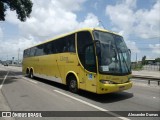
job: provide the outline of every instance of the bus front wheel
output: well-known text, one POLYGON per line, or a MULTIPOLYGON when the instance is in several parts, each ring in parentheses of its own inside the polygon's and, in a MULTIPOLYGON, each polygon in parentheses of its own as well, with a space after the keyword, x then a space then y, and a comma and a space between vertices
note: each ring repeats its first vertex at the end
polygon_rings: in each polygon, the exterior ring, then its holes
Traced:
POLYGON ((77 93, 78 91, 78 86, 76 78, 72 76, 71 78, 70 76, 69 85, 69 90, 74 93, 77 93))

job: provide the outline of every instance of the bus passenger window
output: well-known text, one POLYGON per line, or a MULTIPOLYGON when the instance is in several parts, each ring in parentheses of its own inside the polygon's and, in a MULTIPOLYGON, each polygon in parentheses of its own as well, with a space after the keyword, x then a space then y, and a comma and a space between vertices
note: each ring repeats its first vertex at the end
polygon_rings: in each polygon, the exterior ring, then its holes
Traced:
POLYGON ((52 54, 56 53, 55 41, 52 41, 51 44, 51 50, 52 54))
POLYGON ((30 49, 26 49, 25 51, 24 49, 24 57, 29 57, 29 55, 30 49))
POLYGON ((65 40, 64 42, 65 39, 63 38, 61 38, 57 40, 56 43, 57 44, 56 47, 58 53, 63 53, 64 48, 65 44, 65 40))
POLYGON ((75 52, 75 34, 69 36, 67 41, 68 51, 71 52, 75 52))
POLYGON ((45 54, 52 54, 52 46, 51 42, 47 43, 46 42, 44 50, 45 54))
POLYGON ((36 47, 36 51, 35 55, 37 56, 44 55, 43 49, 43 45, 39 45, 36 47))
POLYGON ((31 48, 29 57, 30 55, 31 57, 35 56, 35 47, 34 47, 32 48, 31 48))
POLYGON ((64 37, 63 44, 63 52, 68 52, 67 43, 66 39, 64 37))

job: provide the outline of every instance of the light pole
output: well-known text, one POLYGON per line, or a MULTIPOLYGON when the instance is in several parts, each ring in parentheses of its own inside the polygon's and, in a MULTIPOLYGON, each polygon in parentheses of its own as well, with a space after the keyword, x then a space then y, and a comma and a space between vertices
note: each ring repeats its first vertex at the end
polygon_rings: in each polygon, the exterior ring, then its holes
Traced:
POLYGON ((12 57, 12 66, 14 63, 14 57, 12 57))
POLYGON ((18 61, 17 61, 19 64, 19 57, 20 47, 18 50, 18 61))

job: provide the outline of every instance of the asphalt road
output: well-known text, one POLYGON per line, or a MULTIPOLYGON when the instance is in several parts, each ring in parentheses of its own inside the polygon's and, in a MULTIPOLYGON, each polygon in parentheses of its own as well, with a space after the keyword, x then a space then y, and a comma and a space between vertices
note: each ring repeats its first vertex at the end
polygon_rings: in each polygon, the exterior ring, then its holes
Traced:
MULTIPOLYGON (((140 118, 136 117, 118 117, 116 116, 119 114, 113 111, 160 111, 160 86, 158 86, 156 82, 151 82, 151 85, 148 85, 146 80, 133 79, 134 84, 132 89, 122 92, 108 94, 102 95, 98 95, 84 91, 80 91, 78 94, 74 94, 68 91, 65 86, 57 83, 38 78, 32 79, 32 80, 23 76, 21 72, 21 67, 10 67, 12 66, 7 67, 0 65, 0 111, 110 111, 109 114, 116 117, 88 117, 84 117, 84 113, 78 113, 83 115, 80 117, 62 117, 46 118, 48 117, 42 118, 36 118, 37 120, 52 119, 50 120, 57 119, 72 120, 78 119, 76 120, 86 119, 88 120, 95 119, 99 120, 104 119, 104 120, 109 119, 121 120, 121 119, 125 120, 132 119, 149 119, 147 120, 153 119, 157 119, 159 118, 143 117, 140 118)), ((12 118, 15 119, 26 119, 28 118, 12 118)), ((0 116, 0 120, 4 120, 7 118, 1 118, 0 116)), ((89 112, 92 114, 95 112, 89 112)))

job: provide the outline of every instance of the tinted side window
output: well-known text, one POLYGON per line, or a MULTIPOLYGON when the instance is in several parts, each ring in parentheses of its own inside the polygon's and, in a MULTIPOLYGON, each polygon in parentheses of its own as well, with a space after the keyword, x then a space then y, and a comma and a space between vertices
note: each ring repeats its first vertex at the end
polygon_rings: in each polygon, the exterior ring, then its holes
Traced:
POLYGON ((51 41, 42 45, 39 45, 33 48, 31 48, 31 52, 30 53, 30 49, 25 50, 24 53, 24 57, 31 56, 38 56, 52 54, 56 53, 71 52, 75 52, 75 34, 73 34, 62 38, 60 38, 56 40, 51 41))
POLYGON ((78 53, 84 53, 84 46, 88 45, 88 44, 92 43, 92 38, 90 33, 88 32, 81 32, 77 33, 77 41, 78 53))
POLYGON ((70 35, 65 38, 66 40, 66 52, 75 52, 75 34, 71 35, 70 35))
POLYGON ((53 40, 54 52, 57 53, 62 53, 63 52, 66 45, 66 43, 64 42, 66 42, 64 38, 59 38, 61 39, 58 39, 54 41, 53 40))
POLYGON ((37 56, 44 55, 43 47, 44 49, 43 45, 38 45, 37 47, 36 45, 36 50, 35 55, 37 56))
POLYGON ((52 48, 51 49, 53 54, 58 52, 57 51, 56 45, 57 45, 55 40, 50 42, 52 43, 51 44, 52 48))
POLYGON ((34 47, 30 49, 30 55, 28 56, 32 56, 30 57, 35 56, 35 49, 36 51, 35 47, 34 47))
POLYGON ((75 34, 73 34, 56 40, 54 41, 53 42, 55 50, 53 50, 57 53, 71 52, 75 52, 75 34))
POLYGON ((24 58, 27 57, 27 53, 26 55, 27 51, 28 50, 24 50, 23 55, 24 58))
POLYGON ((30 55, 30 50, 32 49, 27 49, 27 57, 31 56, 30 55))
POLYGON ((94 72, 96 72, 95 56, 94 47, 93 41, 90 33, 86 31, 82 32, 77 33, 77 41, 78 55, 80 60, 82 64, 85 68, 86 69, 89 71, 94 72), (88 62, 90 62, 92 61, 88 59, 92 58, 93 59, 92 62, 93 63, 91 67, 89 66, 88 62), (86 47, 88 46, 89 48, 86 47), (90 69, 91 68, 93 69, 90 69))
POLYGON ((44 55, 51 54, 52 54, 52 45, 50 41, 49 43, 45 43, 44 46, 44 55))
POLYGON ((24 49, 24 55, 22 56, 26 57, 29 57, 30 49, 26 49, 25 51, 24 49))
POLYGON ((53 54, 57 52, 56 49, 55 41, 51 41, 50 44, 50 50, 52 53, 53 54))

